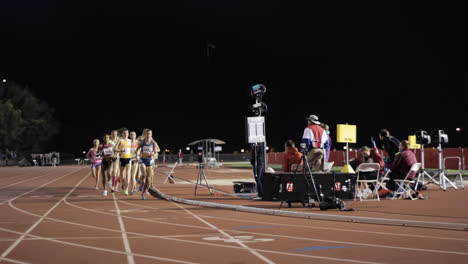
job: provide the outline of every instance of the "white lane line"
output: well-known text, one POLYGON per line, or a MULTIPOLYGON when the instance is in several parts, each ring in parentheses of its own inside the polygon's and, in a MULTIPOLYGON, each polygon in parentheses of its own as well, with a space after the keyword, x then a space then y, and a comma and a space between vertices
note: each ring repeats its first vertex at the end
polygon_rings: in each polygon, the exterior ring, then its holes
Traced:
MULTIPOLYGON (((394 233, 364 230, 350 229, 335 228, 315 226, 311 226, 288 224, 268 222, 262 222, 262 224, 267 225, 303 228, 312 229, 327 230, 343 232, 348 232, 361 233, 383 235, 397 236, 418 238, 431 239, 449 240, 462 241, 468 241, 468 239, 462 238, 447 237, 431 236, 411 234, 401 233, 394 233)), ((230 221, 240 222, 253 223, 257 224, 258 221, 229 218, 208 215, 204 215, 198 214, 198 216, 208 218, 218 219, 230 221)), ((154 208, 154 207, 135 204, 119 200, 119 202, 131 205, 148 209, 158 210, 171 213, 187 215, 187 213, 170 210, 154 208)), ((453 232, 459 232, 458 230, 453 232)))
MULTIPOLYGON (((128 234, 135 235, 146 236, 149 238, 163 239, 168 240, 192 244, 202 245, 214 247, 220 247, 233 249, 246 250, 245 248, 234 246, 216 244, 189 240, 180 239, 172 237, 160 236, 145 234, 131 232, 127 232, 128 234)), ((275 251, 264 250, 256 249, 258 251, 280 255, 292 256, 319 259, 331 260, 336 262, 340 261, 341 262, 362 263, 364 264, 369 263, 376 263, 374 262, 370 262, 355 260, 337 258, 316 256, 311 255, 307 255, 296 253, 291 253, 275 251)), ((72 222, 60 220, 61 219, 48 218, 48 220, 54 221, 67 224, 80 226, 89 228, 94 229, 103 230, 113 232, 121 232, 116 230, 94 226, 91 226, 83 224, 72 222)), ((155 223, 159 223, 171 225, 189 227, 198 229, 211 230, 211 228, 207 227, 194 226, 179 224, 167 223, 169 222, 152 221, 145 219, 130 217, 122 216, 125 218, 155 223)), ((97 211, 83 207, 71 204, 66 201, 68 205, 78 208, 82 210, 95 212, 97 213, 111 215, 115 216, 115 214, 97 211)), ((33 213, 22 210, 18 208, 13 208, 26 214, 31 214, 33 213)), ((236 230, 227 230, 227 232, 240 233, 236 230)))
POLYGON ((31 264, 31 263, 20 261, 7 258, 0 257, 0 261, 4 261, 12 263, 23 264, 31 264))
POLYGON ((15 183, 2 187, 0 187, 0 191, 2 189, 8 188, 8 187, 16 185, 27 181, 31 181, 37 178, 39 178, 47 176, 53 173, 51 172, 49 172, 49 173, 31 178, 23 180, 24 181, 16 182, 15 183))
MULTIPOLYGON (((42 222, 56 207, 78 187, 90 174, 89 172, 67 195, 60 200, 43 215, 39 218, 39 220, 34 223, 28 230, 3 252, 1 256, 3 258, 7 256, 25 237, 28 234, 42 222)), ((17 197, 9 200, 9 205, 11 206, 12 201, 13 201, 19 197, 22 197, 20 196, 17 197)), ((61 177, 67 176, 77 171, 73 171, 61 177)))
POLYGON ((205 224, 233 241, 242 247, 248 250, 248 251, 262 260, 266 263, 270 264, 274 264, 274 262, 270 260, 256 251, 247 246, 243 243, 240 240, 236 239, 227 233, 220 229, 203 219, 199 217, 198 216, 187 209, 176 203, 172 202, 171 203, 182 209, 197 219, 201 222, 205 224))
MULTIPOLYGON (((111 253, 126 255, 128 255, 128 253, 126 252, 115 250, 110 249, 102 248, 75 243, 57 240, 52 238, 37 236, 38 235, 27 234, 27 236, 37 239, 42 240, 53 242, 60 244, 79 247, 89 249, 111 253)), ((165 258, 146 255, 142 254, 132 253, 133 256, 151 259, 185 264, 198 264, 194 262, 183 261, 165 258)), ((23 233, 7 229, 1 228, 0 226, 0 230, 3 231, 18 234, 26 234, 24 233, 23 233)), ((113 230, 113 232, 118 232, 120 231, 113 230)))
MULTIPOLYGON (((97 237, 49 237, 49 238, 57 240, 93 240, 110 239, 108 240, 115 239, 122 239, 122 236, 101 236, 97 237)), ((203 233, 205 234, 175 235, 162 236, 168 238, 187 237, 185 238, 194 237, 202 237, 220 235, 217 233, 203 233)), ((134 235, 136 236, 126 236, 130 239, 148 239, 153 237, 143 236, 138 236, 134 235)), ((6 238, 5 238, 4 239, 0 239, 0 242, 13 242, 17 240, 13 238, 10 239, 6 238)), ((23 241, 30 241, 41 240, 41 238, 24 238, 23 241)))
MULTIPOLYGON (((448 251, 427 249, 421 248, 417 248, 401 247, 385 245, 372 244, 360 243, 344 241, 328 240, 309 238, 289 236, 271 234, 267 233, 261 233, 249 231, 235 230, 225 230, 227 231, 236 232, 242 234, 266 235, 272 237, 286 238, 291 239, 312 241, 323 242, 328 242, 340 244, 350 244, 362 246, 376 247, 394 249, 400 250, 417 251, 421 251, 426 252, 447 254, 466 255, 468 256, 468 252, 448 251)), ((170 225, 178 225, 180 224, 162 222, 160 221, 156 221, 146 220, 137 218, 127 217, 129 218, 142 221, 148 221, 156 223, 160 223, 170 225)), ((207 228, 196 226, 188 226, 191 227, 201 229, 205 229, 207 228)), ((86 208, 82 208, 83 210, 87 210, 86 208)), ((278 223, 274 225, 279 225, 278 223)), ((261 222, 265 224, 267 223, 261 222)), ((121 202, 123 201, 118 200, 121 202)), ((71 205, 74 206, 76 205, 71 205)), ((78 207, 80 206, 75 206, 78 207)))
POLYGON ((15 197, 4 201, 0 203, 0 205, 2 205, 7 202, 10 202, 19 198, 30 193, 39 189, 49 184, 59 180, 63 178, 81 170, 81 168, 79 169, 74 171, 66 174, 58 178, 56 178, 44 184, 29 191, 15 197))
MULTIPOLYGON (((168 238, 161 236, 152 235, 130 232, 127 234, 145 236, 151 238, 156 238, 193 244, 236 249, 244 249, 236 246, 221 245, 209 243, 186 240, 174 238, 168 238)), ((357 263, 371 263, 369 262, 355 260, 324 257, 310 255, 306 255, 295 253, 291 253, 275 251, 263 250, 258 249, 258 251, 270 253, 275 254, 293 256, 337 261, 357 263)), ((47 220, 58 222, 66 224, 90 228, 90 229, 94 229, 107 231, 120 233, 120 230, 116 230, 112 229, 93 226, 62 220, 54 218, 47 217, 47 220)), ((460 252, 438 251, 422 249, 406 248, 401 247, 396 249, 406 250, 410 250, 426 252, 449 254, 468 255, 468 253, 460 252)), ((98 213, 112 215, 116 215, 86 208, 67 203, 68 204, 73 207, 79 208, 83 210, 92 211, 98 213)), ((18 208, 13 205, 11 205, 12 208, 25 214, 36 216, 41 216, 18 208)), ((150 221, 145 219, 141 219, 137 218, 128 217, 126 218, 150 222, 167 224, 171 225, 172 223, 168 223, 156 221, 150 221)), ((198 229, 207 229, 211 230, 212 229, 198 226, 190 226, 177 224, 172 224, 177 226, 185 226, 192 227, 198 229)), ((298 239, 315 241, 314 239, 298 238, 298 239)), ((337 243, 348 243, 343 241, 337 241, 337 243)), ((238 232, 238 230, 228 230, 231 231, 238 232)), ((379 247, 387 247, 383 245, 379 245, 379 247)), ((395 249, 395 247, 388 247, 390 248, 395 249)), ((0 230, 4 230, 1 227, 0 230)), ((275 236, 274 234, 269 236, 275 236)), ((248 232, 242 232, 245 233, 250 233, 248 232)), ((371 244, 370 246, 375 246, 371 244)), ((137 256, 136 254, 133 255, 137 256)))
MULTIPOLYGON (((307 258, 327 260, 337 262, 337 261, 346 262, 366 264, 373 264, 378 262, 361 261, 346 259, 308 255, 296 253, 291 253, 275 251, 265 250, 257 250, 264 252, 273 254, 307 258)), ((46 237, 42 237, 30 234, 27 235, 29 236, 40 239, 67 245, 80 247, 114 253, 123 254, 128 254, 122 251, 112 250, 90 246, 78 244, 70 242, 56 240, 46 237)), ((240 247, 234 246, 214 244, 213 243, 197 242, 188 240, 176 239, 170 239, 153 235, 139 234, 151 238, 159 238, 171 240, 185 243, 202 245, 218 247, 234 249, 245 250, 245 249, 240 247)), ((180 263, 192 263, 194 262, 179 261, 172 259, 163 258, 133 253, 134 256, 139 257, 154 259, 163 260, 180 263)), ((56 219, 57 222, 70 223, 68 224, 87 227, 94 229, 99 229, 114 232, 121 232, 116 230, 104 228, 100 228, 92 226, 76 223, 63 221, 56 219)), ((5 229, 0 227, 1 231, 9 232, 19 234, 23 234, 12 230, 5 229)))
POLYGON ((1 182, 14 178, 19 177, 33 173, 33 171, 31 171, 26 173, 15 175, 16 176, 11 176, 7 178, 1 179, 0 182, 1 182))
POLYGON ((121 231, 121 233, 124 245, 125 251, 127 254, 127 260, 129 264, 135 264, 135 260, 134 260, 130 246, 130 245, 122 218, 120 210, 117 203, 116 198, 114 193, 112 193, 114 205, 115 205, 117 216, 121 231))

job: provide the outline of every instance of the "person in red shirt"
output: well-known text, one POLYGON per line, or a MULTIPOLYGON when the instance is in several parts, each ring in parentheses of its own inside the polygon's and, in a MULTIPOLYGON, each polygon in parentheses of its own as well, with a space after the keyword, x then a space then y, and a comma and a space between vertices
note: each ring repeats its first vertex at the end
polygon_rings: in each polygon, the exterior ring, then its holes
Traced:
POLYGON ((370 149, 368 146, 364 146, 360 148, 361 155, 362 157, 361 161, 358 165, 361 163, 378 163, 380 166, 380 172, 379 172, 382 176, 384 173, 384 160, 382 156, 378 151, 377 149, 370 149))
POLYGON ((284 154, 283 163, 283 171, 286 172, 290 172, 293 164, 298 164, 302 156, 302 155, 295 146, 295 144, 292 140, 288 140, 286 143, 287 150, 285 156, 284 154))

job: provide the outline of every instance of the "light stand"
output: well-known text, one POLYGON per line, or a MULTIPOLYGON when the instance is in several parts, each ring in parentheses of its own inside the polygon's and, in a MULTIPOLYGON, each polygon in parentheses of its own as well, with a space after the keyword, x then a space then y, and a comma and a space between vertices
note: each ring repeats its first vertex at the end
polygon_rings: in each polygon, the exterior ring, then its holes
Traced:
POLYGON ((426 175, 429 179, 430 180, 426 183, 428 184, 433 183, 439 185, 439 182, 434 179, 430 174, 426 172, 424 162, 425 162, 424 153, 424 144, 420 144, 421 146, 421 170, 419 171, 417 180, 415 185, 415 189, 417 189, 417 188, 420 183, 423 187, 425 184, 425 177, 426 175))
MULTIPOLYGON (((267 105, 263 101, 263 97, 266 92, 266 87, 262 84, 258 84, 251 87, 251 94, 255 101, 251 108, 252 112, 255 116, 246 118, 247 137, 247 141, 252 147, 254 161, 253 162, 254 177, 255 177, 257 184, 262 180, 262 176, 266 171, 268 161, 267 157, 266 148, 265 123, 265 119, 264 115, 267 111, 267 105), (262 175, 258 175, 259 168, 261 168, 260 172, 262 175)), ((260 191, 258 188, 262 188, 261 185, 256 188, 260 191)))
POLYGON ((454 188, 458 190, 457 186, 451 181, 447 178, 443 164, 443 154, 442 145, 439 141, 438 149, 439 163, 439 168, 438 172, 432 177, 439 177, 439 185, 445 192, 447 188, 447 183, 448 183, 454 188))
POLYGON ((200 185, 208 188, 210 192, 211 195, 214 195, 212 189, 207 180, 204 170, 204 164, 200 163, 199 166, 199 170, 197 179, 195 187, 195 192, 194 194, 196 197, 197 193, 198 185, 200 185), (206 186, 202 185, 202 176, 206 184, 206 186))
POLYGON ((348 173, 355 173, 355 172, 352 167, 349 163, 349 141, 347 138, 346 143, 346 152, 345 150, 346 156, 346 163, 343 167, 341 171, 341 172, 348 173))

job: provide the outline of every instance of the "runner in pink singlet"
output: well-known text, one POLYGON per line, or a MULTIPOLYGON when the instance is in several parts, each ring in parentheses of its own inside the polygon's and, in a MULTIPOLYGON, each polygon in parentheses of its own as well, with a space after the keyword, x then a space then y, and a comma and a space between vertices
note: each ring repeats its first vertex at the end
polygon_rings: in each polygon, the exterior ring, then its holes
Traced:
POLYGON ((89 150, 86 156, 91 162, 92 177, 95 178, 95 189, 98 190, 99 179, 101 172, 101 165, 102 159, 101 154, 99 151, 100 140, 96 139, 94 140, 93 141, 93 147, 89 149, 89 150))

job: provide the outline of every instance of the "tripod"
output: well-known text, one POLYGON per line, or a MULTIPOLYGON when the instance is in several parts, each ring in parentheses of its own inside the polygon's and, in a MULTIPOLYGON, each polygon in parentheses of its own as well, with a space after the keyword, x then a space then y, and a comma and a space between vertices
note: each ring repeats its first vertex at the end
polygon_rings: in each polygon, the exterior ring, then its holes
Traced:
POLYGON ((421 169, 419 173, 418 172, 418 177, 415 186, 416 191, 418 186, 420 183, 423 187, 425 184, 425 177, 426 175, 429 179, 430 180, 426 183, 428 184, 433 183, 439 185, 439 183, 438 181, 434 179, 435 178, 425 171, 424 158, 424 146, 425 145, 421 144, 421 169))
POLYGON ((198 176, 195 188, 195 192, 194 194, 196 197, 197 193, 198 186, 200 183, 200 185, 208 188, 210 192, 211 195, 214 195, 211 187, 207 181, 207 179, 204 170, 204 164, 199 163, 199 169, 198 176), (205 181, 206 185, 207 186, 202 185, 202 176, 205 181))
POLYGON ((443 164, 443 155, 442 146, 439 142, 438 150, 439 158, 439 168, 438 172, 432 177, 439 177, 439 185, 445 192, 447 188, 447 182, 454 188, 457 190, 458 190, 457 186, 451 181, 447 178, 443 164))
MULTIPOLYGON (((301 163, 303 164, 302 173, 302 174, 306 180, 307 186, 307 190, 309 198, 309 202, 310 200, 311 186, 312 183, 318 202, 320 202, 320 197, 318 193, 312 173, 308 162, 306 157, 308 152, 304 149, 303 149, 301 158, 297 164, 293 174, 297 174, 298 169, 301 163), (310 177, 307 177, 307 173, 309 173, 310 177)), ((282 200, 280 206, 280 210, 284 201, 284 200, 282 200)), ((287 203, 290 205, 290 202, 287 203)))

